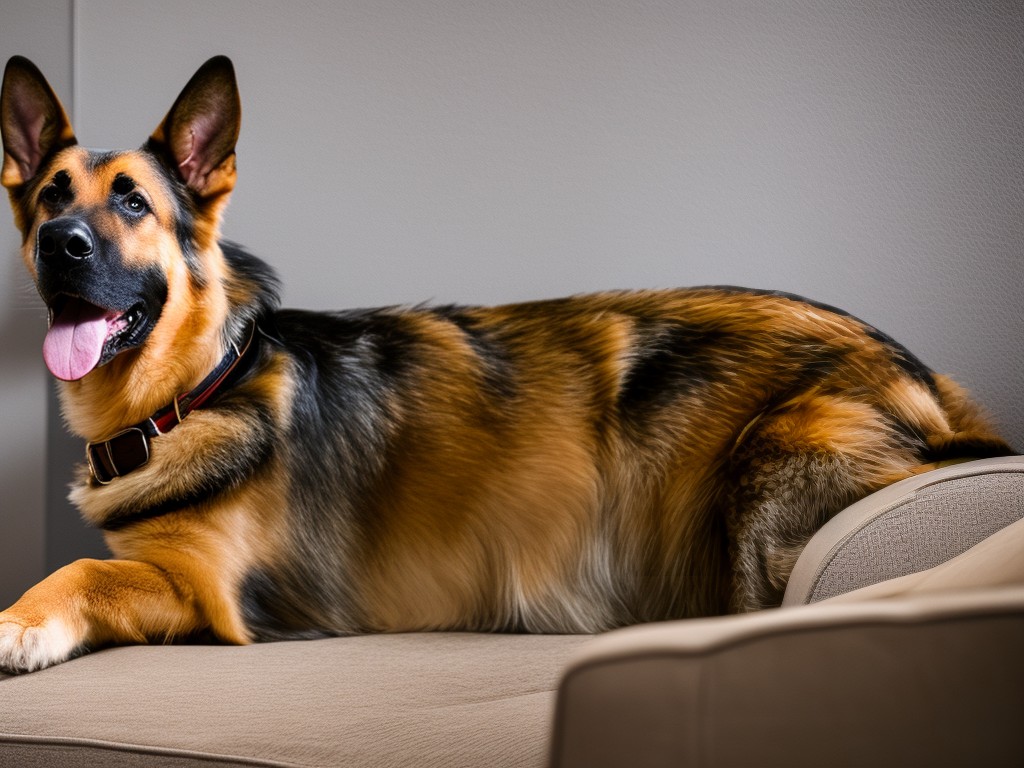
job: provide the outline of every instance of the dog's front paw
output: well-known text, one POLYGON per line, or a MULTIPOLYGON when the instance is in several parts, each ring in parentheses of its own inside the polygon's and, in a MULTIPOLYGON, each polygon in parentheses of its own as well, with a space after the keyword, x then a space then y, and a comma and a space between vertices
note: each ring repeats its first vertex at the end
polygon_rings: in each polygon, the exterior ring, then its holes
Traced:
POLYGON ((8 612, 0 613, 0 671, 13 674, 35 671, 67 660, 76 654, 79 645, 72 631, 59 619, 51 618, 38 623, 27 622, 8 612))

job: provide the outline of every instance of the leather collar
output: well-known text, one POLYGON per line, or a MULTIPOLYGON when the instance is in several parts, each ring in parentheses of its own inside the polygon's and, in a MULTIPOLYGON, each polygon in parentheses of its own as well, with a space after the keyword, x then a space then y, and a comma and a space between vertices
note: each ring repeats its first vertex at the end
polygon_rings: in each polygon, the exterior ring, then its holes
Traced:
POLYGON ((86 452, 92 478, 101 485, 109 484, 115 478, 124 476, 148 463, 150 456, 150 443, 151 439, 169 432, 181 423, 191 412, 204 406, 219 392, 232 373, 240 372, 240 364, 251 359, 259 345, 255 342, 257 335, 257 322, 251 322, 244 345, 240 348, 233 343, 225 356, 204 380, 189 392, 176 396, 171 403, 157 411, 147 419, 125 429, 104 441, 87 442, 86 452))

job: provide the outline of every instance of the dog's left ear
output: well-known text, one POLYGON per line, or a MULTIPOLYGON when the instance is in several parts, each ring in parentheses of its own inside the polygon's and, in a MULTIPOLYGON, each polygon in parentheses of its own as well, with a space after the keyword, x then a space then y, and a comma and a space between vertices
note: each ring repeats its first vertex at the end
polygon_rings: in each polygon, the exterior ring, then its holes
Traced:
POLYGON ((75 136, 65 111, 56 95, 38 68, 29 60, 20 56, 13 56, 6 65, 0 97, 0 128, 2 132, 3 160, 0 182, 5 187, 13 190, 32 179, 48 156, 58 150, 76 143, 75 136))
POLYGON ((147 146, 167 163, 199 198, 208 200, 231 192, 235 182, 235 147, 240 130, 241 106, 233 65, 226 56, 217 56, 206 62, 189 81, 160 125, 151 136, 147 146))

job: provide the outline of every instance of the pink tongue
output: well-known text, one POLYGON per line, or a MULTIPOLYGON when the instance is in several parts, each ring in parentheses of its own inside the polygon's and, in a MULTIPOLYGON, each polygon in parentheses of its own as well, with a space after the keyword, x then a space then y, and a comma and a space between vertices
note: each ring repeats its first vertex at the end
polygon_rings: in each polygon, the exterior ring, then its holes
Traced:
POLYGON ((70 299, 60 313, 56 315, 44 341, 43 354, 47 366, 54 376, 65 381, 78 380, 90 372, 99 362, 108 331, 108 311, 79 299, 70 299))

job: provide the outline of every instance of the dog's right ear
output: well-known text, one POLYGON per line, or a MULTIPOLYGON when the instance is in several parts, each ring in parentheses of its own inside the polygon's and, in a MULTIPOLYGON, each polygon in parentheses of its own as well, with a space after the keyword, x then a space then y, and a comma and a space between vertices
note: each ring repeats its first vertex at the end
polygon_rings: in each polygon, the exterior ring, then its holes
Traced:
POLYGON ((29 59, 15 55, 9 60, 5 69, 2 90, 0 94, 0 125, 4 154, 0 182, 5 187, 12 190, 31 180, 36 174, 45 159, 54 152, 77 143, 69 120, 58 98, 38 68, 29 59))

